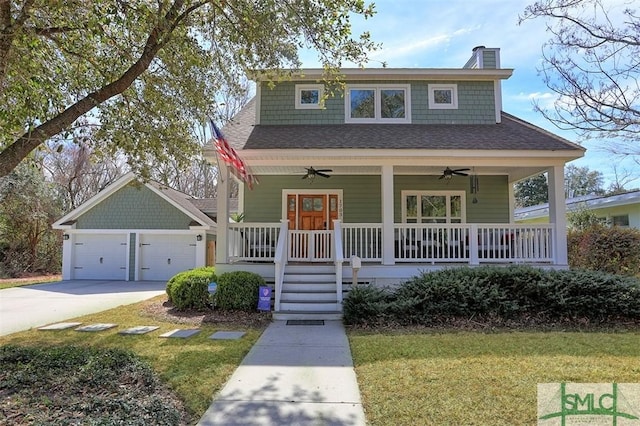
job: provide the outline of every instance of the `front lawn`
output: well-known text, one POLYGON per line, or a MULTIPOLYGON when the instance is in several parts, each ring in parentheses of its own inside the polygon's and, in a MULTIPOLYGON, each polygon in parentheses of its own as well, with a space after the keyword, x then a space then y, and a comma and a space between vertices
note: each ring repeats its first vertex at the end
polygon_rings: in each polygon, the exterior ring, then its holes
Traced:
MULTIPOLYGON (((45 331, 31 330, 0 337, 0 346, 11 345, 45 348, 74 346, 109 349, 114 348, 131 351, 148 362, 161 379, 170 387, 183 402, 190 417, 197 420, 209 406, 215 393, 223 386, 256 341, 270 320, 265 314, 239 314, 235 317, 227 314, 215 314, 199 315, 193 312, 180 316, 171 315, 171 311, 163 308, 163 302, 167 296, 159 296, 154 299, 70 320, 85 324, 106 323, 119 324, 116 328, 99 332, 79 332, 72 329, 60 331, 45 331), (159 338, 158 335, 179 328, 198 328, 202 331, 195 336, 185 339, 159 338), (244 330, 247 334, 238 340, 213 340, 209 338, 214 332, 222 330, 244 330), (124 336, 117 333, 123 329, 143 325, 157 325, 159 329, 148 334, 124 336)), ((4 389, 0 386, 0 408, 3 404, 2 398, 10 398, 12 389, 4 389)), ((71 366, 69 372, 70 376, 75 374, 71 366)), ((4 382, 0 371, 0 385, 4 382)), ((2 410, 0 410, 0 423, 2 423, 2 410)), ((60 392, 54 389, 52 395, 60 392)), ((79 364, 78 368, 86 368, 79 364)))
POLYGON ((380 334, 350 329, 349 337, 357 376, 367 419, 371 425, 406 425, 410 424, 437 425, 511 425, 536 424, 536 395, 538 383, 563 382, 602 383, 640 383, 640 332, 499 332, 495 333, 443 331, 423 331, 419 333, 392 332, 380 334))
POLYGON ((12 278, 0 279, 0 290, 7 288, 18 287, 36 284, 55 282, 61 281, 61 275, 45 275, 29 277, 21 278, 12 278))

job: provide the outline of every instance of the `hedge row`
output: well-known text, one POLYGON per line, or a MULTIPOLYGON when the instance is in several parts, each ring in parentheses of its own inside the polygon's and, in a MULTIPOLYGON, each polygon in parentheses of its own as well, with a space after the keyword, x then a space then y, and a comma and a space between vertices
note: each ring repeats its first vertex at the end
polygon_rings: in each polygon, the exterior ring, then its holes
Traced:
POLYGON ((344 319, 346 324, 362 324, 375 325, 385 323, 394 323, 404 325, 427 325, 440 324, 452 318, 497 318, 503 320, 517 320, 533 316, 552 321, 560 319, 587 319, 593 321, 605 321, 615 319, 640 319, 640 279, 586 270, 548 271, 526 266, 498 267, 487 266, 475 268, 457 268, 421 274, 402 284, 394 290, 365 286, 356 286, 344 300, 344 319))
POLYGON ((600 225, 592 225, 584 229, 573 230, 568 233, 568 245, 569 263, 572 268, 579 268, 632 276, 640 276, 640 230, 615 227, 607 227, 600 225))

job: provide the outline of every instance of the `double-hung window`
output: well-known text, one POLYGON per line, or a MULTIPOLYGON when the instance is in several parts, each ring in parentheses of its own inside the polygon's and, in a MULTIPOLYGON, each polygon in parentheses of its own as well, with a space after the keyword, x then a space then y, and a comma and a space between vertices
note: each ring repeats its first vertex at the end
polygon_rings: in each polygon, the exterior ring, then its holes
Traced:
POLYGON ((410 104, 410 94, 409 85, 348 85, 345 100, 345 122, 350 123, 411 123, 410 104))

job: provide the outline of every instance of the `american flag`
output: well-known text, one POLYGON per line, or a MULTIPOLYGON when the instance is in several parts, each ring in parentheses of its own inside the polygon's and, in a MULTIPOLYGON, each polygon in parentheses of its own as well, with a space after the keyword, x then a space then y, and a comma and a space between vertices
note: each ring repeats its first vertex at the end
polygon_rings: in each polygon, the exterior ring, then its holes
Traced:
POLYGON ((257 179, 250 172, 248 167, 238 154, 234 148, 230 146, 228 142, 218 127, 217 127, 212 119, 209 119, 212 136, 216 150, 220 159, 224 161, 230 168, 231 173, 243 182, 247 184, 250 189, 252 189, 254 183, 257 183, 257 179))

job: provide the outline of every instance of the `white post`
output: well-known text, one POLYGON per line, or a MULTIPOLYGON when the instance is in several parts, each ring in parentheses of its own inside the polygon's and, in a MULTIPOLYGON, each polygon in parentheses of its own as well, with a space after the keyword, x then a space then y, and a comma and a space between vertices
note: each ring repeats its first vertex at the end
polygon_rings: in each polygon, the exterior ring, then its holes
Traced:
POLYGON ((72 272, 72 260, 75 254, 71 251, 74 249, 75 234, 70 233, 65 230, 63 236, 63 247, 62 270, 62 280, 69 280, 73 279, 72 272))
POLYGON ((479 265, 479 255, 478 232, 478 228, 477 224, 471 224, 469 231, 469 261, 470 265, 479 265))
POLYGON ((196 258, 195 267, 201 267, 206 266, 206 259, 207 237, 206 232, 202 231, 193 236, 196 243, 196 258))
POLYGON ((391 265, 395 264, 394 253, 394 195, 393 190, 394 184, 393 165, 382 165, 381 186, 382 216, 382 240, 383 244, 382 261, 382 265, 391 265))
POLYGON ((548 169, 548 187, 549 209, 549 222, 553 225, 552 248, 553 250, 552 255, 556 265, 564 266, 568 266, 567 239, 567 231, 566 208, 564 190, 564 165, 560 165, 548 169))
POLYGON ((217 226, 216 249, 216 264, 228 264, 228 253, 229 249, 228 244, 229 214, 228 198, 229 196, 229 183, 230 176, 228 167, 224 164, 220 164, 217 189, 217 226))

